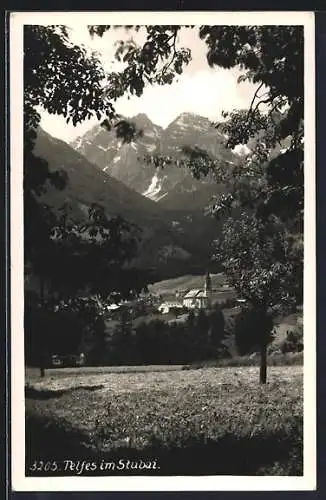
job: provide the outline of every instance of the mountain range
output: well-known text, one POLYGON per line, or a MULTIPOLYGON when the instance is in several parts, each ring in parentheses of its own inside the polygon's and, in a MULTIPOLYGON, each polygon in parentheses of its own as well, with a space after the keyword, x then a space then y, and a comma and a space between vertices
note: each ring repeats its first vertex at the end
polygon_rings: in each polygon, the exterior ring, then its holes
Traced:
POLYGON ((198 180, 193 177, 189 169, 172 164, 164 169, 156 168, 144 161, 145 155, 158 155, 171 156, 177 160, 182 154, 182 150, 184 146, 198 147, 208 152, 213 158, 232 163, 236 161, 237 155, 225 147, 225 136, 213 127, 209 119, 190 113, 182 113, 164 129, 156 125, 144 114, 139 114, 129 119, 143 135, 133 142, 124 144, 116 136, 114 131, 108 132, 98 124, 85 134, 72 142, 71 146, 106 173, 114 177, 144 196, 159 203, 167 209, 188 209, 187 204, 194 205, 196 209, 207 204, 212 196, 220 187, 209 179, 198 180))

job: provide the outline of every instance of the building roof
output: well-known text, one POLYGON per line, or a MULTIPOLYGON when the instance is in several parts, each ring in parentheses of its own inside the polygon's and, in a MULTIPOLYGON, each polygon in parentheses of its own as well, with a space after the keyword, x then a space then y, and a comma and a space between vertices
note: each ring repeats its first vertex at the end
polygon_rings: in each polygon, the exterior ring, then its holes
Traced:
POLYGON ((190 290, 184 297, 185 298, 183 299, 194 298, 203 290, 197 289, 192 289, 194 290, 190 290))
POLYGON ((121 306, 122 305, 118 304, 112 303, 114 304, 107 305, 107 310, 115 310, 120 308, 121 306))
POLYGON ((159 308, 164 307, 182 307, 182 304, 180 302, 176 302, 168 301, 166 302, 162 302, 164 303, 160 304, 159 308))

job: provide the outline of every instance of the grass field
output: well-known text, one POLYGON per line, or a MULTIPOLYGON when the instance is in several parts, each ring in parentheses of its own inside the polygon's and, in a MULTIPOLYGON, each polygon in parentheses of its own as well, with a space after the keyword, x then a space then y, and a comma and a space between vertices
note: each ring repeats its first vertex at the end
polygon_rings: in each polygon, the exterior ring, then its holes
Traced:
POLYGON ((103 369, 64 369, 48 371, 45 379, 41 379, 31 372, 27 373, 26 398, 26 437, 27 463, 38 457, 99 457, 111 459, 122 457, 149 459, 156 458, 161 468, 154 473, 159 475, 220 474, 253 475, 261 474, 302 475, 302 416, 303 410, 302 367, 298 366, 270 367, 268 384, 264 387, 258 385, 258 367, 221 368, 213 367, 194 370, 183 370, 179 367, 150 367, 103 369))

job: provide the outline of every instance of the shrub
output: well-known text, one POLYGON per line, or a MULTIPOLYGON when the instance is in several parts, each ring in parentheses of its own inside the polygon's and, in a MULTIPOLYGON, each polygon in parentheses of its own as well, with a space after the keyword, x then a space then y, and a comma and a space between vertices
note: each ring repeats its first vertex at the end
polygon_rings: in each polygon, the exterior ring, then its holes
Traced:
POLYGON ((287 332, 286 338, 282 343, 280 347, 281 351, 283 354, 293 352, 293 353, 302 352, 303 350, 303 332, 302 328, 297 328, 296 330, 287 332))
MULTIPOLYGON (((254 354, 243 356, 235 356, 226 358, 196 362, 183 366, 183 370, 217 367, 236 367, 259 366, 260 362, 259 353, 252 353, 254 354)), ((275 351, 268 356, 268 366, 288 366, 303 365, 303 352, 291 353, 284 353, 275 351)))
POLYGON ((118 321, 108 342, 108 346, 111 351, 111 363, 118 364, 182 364, 197 360, 221 357, 227 354, 227 349, 224 343, 225 333, 223 312, 216 307, 210 314, 200 311, 196 313, 190 312, 188 318, 184 318, 179 322, 168 322, 156 318, 139 323, 134 326, 129 322, 118 321))
POLYGON ((100 356, 105 346, 105 328, 104 319, 97 309, 95 302, 91 299, 79 299, 77 298, 72 301, 55 303, 51 301, 41 304, 35 301, 34 302, 28 301, 25 307, 25 356, 27 364, 31 366, 39 366, 40 361, 52 365, 51 361, 52 355, 67 356, 72 356, 87 351, 86 346, 90 343, 93 351, 97 351, 100 356))

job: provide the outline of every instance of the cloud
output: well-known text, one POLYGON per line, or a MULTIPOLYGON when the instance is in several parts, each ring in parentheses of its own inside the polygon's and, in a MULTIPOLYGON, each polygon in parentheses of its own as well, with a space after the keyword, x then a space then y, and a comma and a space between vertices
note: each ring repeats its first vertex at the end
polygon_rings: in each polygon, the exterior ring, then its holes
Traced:
POLYGON ((246 107, 249 103, 241 96, 236 80, 230 71, 224 70, 209 70, 203 71, 203 70, 191 75, 187 74, 182 75, 175 84, 169 85, 148 87, 141 98, 133 97, 128 100, 124 98, 117 102, 117 107, 118 111, 128 116, 132 116, 140 112, 144 112, 157 124, 165 127, 177 116, 183 112, 191 112, 205 116, 211 119, 220 119, 222 110, 230 110, 236 108, 246 107))
MULTIPOLYGON (((179 115, 183 112, 192 112, 206 117, 213 120, 219 120, 223 110, 241 109, 248 108, 255 88, 250 85, 244 89, 245 84, 238 84, 236 76, 233 71, 218 69, 208 69, 180 76, 177 81, 170 85, 158 86, 148 86, 141 97, 132 96, 129 100, 125 97, 119 99, 116 104, 117 111, 128 118, 140 113, 146 113, 155 124, 165 127, 179 115)), ((59 116, 42 113, 42 119, 41 126, 52 135, 67 141, 71 140, 84 133, 97 123, 96 119, 88 121, 77 127, 66 124, 63 118, 59 116)))

